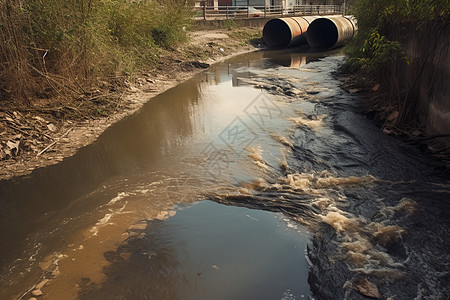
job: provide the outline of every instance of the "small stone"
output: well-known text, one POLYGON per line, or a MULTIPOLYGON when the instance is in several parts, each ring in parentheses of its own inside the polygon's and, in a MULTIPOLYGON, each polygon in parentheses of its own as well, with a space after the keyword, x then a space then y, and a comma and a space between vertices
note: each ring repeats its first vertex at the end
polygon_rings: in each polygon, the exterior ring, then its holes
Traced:
POLYGON ((49 123, 48 125, 47 123, 47 127, 50 131, 54 132, 58 130, 57 129, 55 125, 51 123, 49 123))
POLYGON ((45 279, 43 280, 35 286, 36 291, 37 290, 41 290, 41 289, 44 285, 48 283, 49 279, 45 279))
POLYGON ((83 245, 79 245, 78 249, 81 250, 85 249, 84 248, 84 246, 83 245))
POLYGON ((38 296, 36 297, 43 295, 43 292, 40 290, 33 290, 32 293, 33 296, 38 296))
POLYGON ((32 118, 34 118, 34 119, 41 122, 46 123, 46 120, 38 116, 36 116, 32 118))
POLYGON ((349 93, 351 93, 351 94, 359 92, 359 89, 349 89, 349 93))
POLYGON ((37 298, 33 297, 32 297, 27 300, 37 300, 37 298))
POLYGON ((157 219, 162 221, 167 219, 167 212, 165 211, 161 211, 157 214, 156 219, 157 219))
POLYGON ((384 129, 382 130, 384 134, 391 134, 392 132, 393 131, 386 128, 382 128, 384 129))
POLYGON ((387 118, 388 121, 393 121, 397 119, 399 115, 399 112, 397 111, 395 111, 391 113, 387 118))
POLYGON ((372 89, 374 92, 378 91, 380 87, 380 84, 376 84, 372 89))
POLYGON ((131 93, 137 93, 141 91, 137 88, 135 87, 130 87, 129 89, 131 93))
POLYGON ((145 230, 147 228, 147 224, 145 223, 140 223, 138 224, 134 224, 132 225, 127 229, 132 230, 145 230))

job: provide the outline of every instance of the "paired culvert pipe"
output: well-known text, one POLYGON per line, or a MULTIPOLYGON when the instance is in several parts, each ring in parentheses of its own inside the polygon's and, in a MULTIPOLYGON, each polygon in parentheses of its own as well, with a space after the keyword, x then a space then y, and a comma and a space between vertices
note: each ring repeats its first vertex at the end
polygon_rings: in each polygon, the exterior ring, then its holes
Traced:
POLYGON ((265 25, 263 31, 263 40, 270 48, 285 48, 308 43, 311 48, 333 49, 342 46, 354 36, 357 30, 357 23, 355 18, 351 16, 336 16, 318 17, 310 16, 308 17, 296 17, 271 19, 265 25))
POLYGON ((332 16, 324 18, 318 18, 311 23, 308 29, 307 36, 307 42, 311 48, 322 48, 331 49, 339 47, 348 42, 356 34, 357 28, 357 23, 355 18, 350 16, 332 16))
POLYGON ((265 25, 263 29, 263 39, 266 45, 272 48, 285 48, 298 45, 306 44, 306 33, 310 24, 313 20, 317 18, 312 16, 306 16, 304 17, 295 17, 277 18, 269 20, 265 25))

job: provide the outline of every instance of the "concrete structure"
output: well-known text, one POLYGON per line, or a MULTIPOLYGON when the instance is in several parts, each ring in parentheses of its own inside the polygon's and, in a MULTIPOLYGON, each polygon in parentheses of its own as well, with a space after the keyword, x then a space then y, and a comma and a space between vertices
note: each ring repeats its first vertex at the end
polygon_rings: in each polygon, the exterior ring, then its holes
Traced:
MULTIPOLYGON (((225 6, 247 6, 247 5, 256 7, 271 6, 283 6, 288 8, 297 5, 341 5, 343 2, 343 0, 283 0, 205 0, 206 6, 212 7, 225 6)), ((194 6, 202 6, 201 0, 194 6)))
POLYGON ((297 5, 339 5, 343 3, 343 1, 339 0, 281 0, 220 0, 218 5, 222 5, 221 3, 227 3, 231 2, 233 4, 223 4, 223 5, 244 6, 248 5, 251 6, 279 6, 283 5, 285 7, 291 7, 297 5))

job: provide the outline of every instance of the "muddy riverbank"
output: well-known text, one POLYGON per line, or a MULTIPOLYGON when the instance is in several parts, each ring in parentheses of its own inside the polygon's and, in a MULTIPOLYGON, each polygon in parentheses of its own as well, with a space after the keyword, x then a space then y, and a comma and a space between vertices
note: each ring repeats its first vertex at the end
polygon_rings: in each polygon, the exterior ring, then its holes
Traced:
POLYGON ((260 48, 263 43, 259 40, 261 28, 252 27, 231 30, 217 30, 195 31, 189 33, 190 38, 188 43, 164 53, 157 64, 142 73, 112 79, 99 85, 80 99, 54 99, 30 106, 16 106, 14 102, 4 103, 0 106, 0 180, 29 174, 37 168, 55 164, 73 155, 82 147, 90 144, 96 140, 98 136, 114 123, 134 113, 153 97, 182 82, 208 67, 212 63, 220 61, 235 55, 260 48))

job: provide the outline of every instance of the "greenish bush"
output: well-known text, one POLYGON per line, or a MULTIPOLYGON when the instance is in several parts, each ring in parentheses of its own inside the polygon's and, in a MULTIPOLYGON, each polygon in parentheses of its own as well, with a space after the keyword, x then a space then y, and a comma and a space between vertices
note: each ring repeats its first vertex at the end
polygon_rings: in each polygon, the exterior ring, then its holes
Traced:
POLYGON ((366 74, 369 74, 374 80, 382 77, 385 72, 393 63, 397 63, 401 61, 407 61, 407 58, 404 53, 399 42, 390 40, 385 36, 380 34, 376 28, 371 29, 366 37, 361 44, 357 43, 352 44, 347 48, 347 52, 351 54, 347 64, 348 64, 347 69, 355 71, 360 71, 366 74))
POLYGON ((408 126, 417 120, 416 97, 413 92, 421 75, 421 70, 426 57, 419 59, 409 59, 404 52, 403 47, 408 41, 408 36, 415 31, 423 34, 426 28, 442 28, 448 24, 450 13, 450 0, 353 0, 349 12, 358 19, 358 32, 355 38, 346 46, 345 50, 349 57, 348 62, 344 67, 344 71, 349 71, 357 74, 362 86, 372 86, 376 83, 380 84, 381 92, 377 94, 382 96, 377 99, 377 105, 384 107, 394 107, 400 113, 395 122, 396 127, 408 126))
POLYGON ((358 21, 358 34, 345 49, 350 58, 349 63, 350 69, 364 72, 367 76, 375 78, 384 73, 386 68, 390 63, 404 61, 408 61, 401 49, 401 37, 409 34, 404 24, 416 24, 418 29, 424 23, 438 19, 448 19, 450 12, 450 0, 353 0, 350 5, 350 13, 354 15, 358 21))

